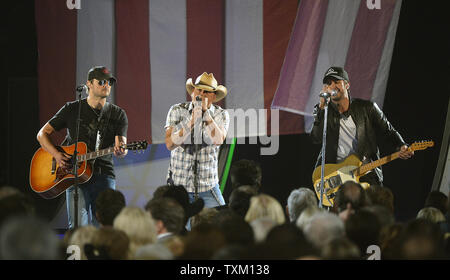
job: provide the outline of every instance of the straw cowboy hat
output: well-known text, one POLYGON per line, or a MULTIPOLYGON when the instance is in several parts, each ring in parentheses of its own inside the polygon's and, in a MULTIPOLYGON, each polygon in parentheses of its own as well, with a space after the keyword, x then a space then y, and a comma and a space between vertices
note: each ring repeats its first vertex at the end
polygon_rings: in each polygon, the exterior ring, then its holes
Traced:
POLYGON ((214 77, 212 73, 208 74, 205 71, 204 73, 197 77, 197 78, 194 84, 191 77, 186 82, 186 88, 188 93, 192 95, 194 88, 197 88, 209 91, 215 92, 216 96, 216 98, 214 102, 217 102, 224 98, 227 94, 227 88, 222 85, 218 85, 217 81, 214 77))

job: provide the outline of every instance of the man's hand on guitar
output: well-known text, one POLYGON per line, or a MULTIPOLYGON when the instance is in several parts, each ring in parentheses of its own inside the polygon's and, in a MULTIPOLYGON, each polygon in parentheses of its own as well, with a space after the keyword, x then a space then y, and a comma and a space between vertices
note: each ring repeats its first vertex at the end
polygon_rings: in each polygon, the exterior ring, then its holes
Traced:
POLYGON ((404 159, 404 160, 407 159, 411 158, 414 154, 414 151, 410 150, 407 145, 403 145, 400 150, 399 154, 399 158, 404 159))
POLYGON ((126 145, 125 143, 119 143, 121 144, 117 146, 117 144, 114 148, 114 155, 119 158, 123 158, 127 154, 127 150, 124 148, 122 147, 126 145))
POLYGON ((58 165, 66 169, 72 168, 71 167, 72 165, 71 160, 71 156, 68 154, 64 152, 57 152, 57 153, 54 157, 58 165))

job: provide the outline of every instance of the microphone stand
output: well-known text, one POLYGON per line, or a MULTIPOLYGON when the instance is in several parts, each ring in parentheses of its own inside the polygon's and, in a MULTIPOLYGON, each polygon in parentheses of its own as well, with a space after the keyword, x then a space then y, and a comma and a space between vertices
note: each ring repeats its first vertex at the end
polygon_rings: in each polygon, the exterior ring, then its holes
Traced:
POLYGON ((74 185, 74 229, 77 229, 79 225, 78 216, 78 199, 79 201, 78 186, 79 179, 78 172, 78 158, 77 160, 78 150, 79 134, 79 130, 81 119, 80 117, 81 113, 81 94, 84 88, 84 87, 80 88, 79 86, 76 90, 78 93, 78 110, 76 130, 76 136, 75 147, 74 152, 72 157, 73 171, 74 176, 75 174, 74 180, 75 184, 74 185))
MULTIPOLYGON (((194 190, 195 188, 194 196, 194 200, 198 200, 198 155, 199 145, 201 145, 202 141, 202 125, 203 119, 199 119, 195 122, 194 127, 194 161, 193 165, 194 185, 194 190)), ((201 98, 200 101, 198 95, 195 102, 201 102, 201 98)), ((198 104, 194 104, 197 105, 198 107, 198 104)))
POLYGON ((319 208, 323 208, 323 203, 324 183, 324 173, 325 159, 326 139, 327 127, 328 109, 328 105, 330 100, 330 96, 324 96, 324 101, 325 99, 324 106, 324 122, 323 131, 322 146, 321 155, 322 153, 321 168, 321 176, 320 189, 320 193, 319 208))

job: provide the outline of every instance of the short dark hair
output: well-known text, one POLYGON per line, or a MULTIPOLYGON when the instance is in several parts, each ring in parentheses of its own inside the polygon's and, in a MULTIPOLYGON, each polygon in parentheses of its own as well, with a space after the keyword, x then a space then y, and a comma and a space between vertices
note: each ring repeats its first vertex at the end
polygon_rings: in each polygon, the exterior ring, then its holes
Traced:
POLYGON ((95 203, 96 209, 96 213, 99 223, 105 226, 107 225, 112 226, 115 218, 119 213, 126 205, 125 198, 123 194, 119 190, 107 189, 100 192, 97 198, 95 203))
POLYGON ((234 212, 240 216, 245 217, 250 205, 250 200, 252 196, 257 195, 257 190, 253 186, 249 186, 243 185, 245 186, 240 186, 232 191, 229 198, 229 208, 234 211, 234 212))
POLYGON ((426 199, 424 207, 434 207, 441 211, 444 215, 447 214, 448 210, 448 204, 447 206, 448 200, 447 196, 443 193, 439 191, 431 191, 428 195, 426 199))
POLYGON ((357 210, 367 205, 366 195, 365 191, 359 183, 351 181, 346 181, 339 189, 336 194, 335 202, 339 212, 345 210, 348 203, 350 203, 353 209, 357 210))
POLYGON ((245 185, 252 185, 258 188, 261 186, 262 171, 260 165, 256 162, 251 160, 243 159, 233 163, 231 167, 230 173, 232 184, 232 188, 235 189, 240 186, 245 185))
POLYGON ((150 212, 153 218, 153 219, 162 221, 167 231, 177 234, 180 233, 184 225, 185 217, 184 209, 177 201, 172 198, 166 197, 162 197, 158 198, 155 198, 149 201, 145 207, 145 210, 150 212))

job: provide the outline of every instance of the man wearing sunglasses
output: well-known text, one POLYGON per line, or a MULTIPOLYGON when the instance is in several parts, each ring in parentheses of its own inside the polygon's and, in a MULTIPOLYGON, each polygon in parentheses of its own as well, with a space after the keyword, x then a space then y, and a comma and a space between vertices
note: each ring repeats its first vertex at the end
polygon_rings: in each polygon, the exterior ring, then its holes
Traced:
MULTIPOLYGON (((408 151, 408 147, 401 136, 394 128, 375 102, 350 97, 350 83, 348 74, 343 68, 333 66, 328 69, 325 74, 323 80, 323 86, 321 96, 325 93, 330 97, 327 125, 327 139, 325 155, 325 163, 337 163, 342 162, 345 158, 351 154, 356 154, 363 162, 372 161, 379 159, 379 151, 378 146, 381 141, 400 151, 400 158, 407 159, 413 155, 413 151, 408 151)), ((322 144, 324 117, 324 107, 325 101, 324 97, 320 97, 320 103, 316 104, 314 112, 315 120, 311 133, 312 141, 317 144, 322 144)), ((381 168, 376 168, 374 172, 370 172, 366 175, 360 178, 360 182, 367 182, 370 184, 382 185, 383 178, 381 168)))
MULTIPOLYGON (((114 146, 114 156, 119 157, 124 157, 128 151, 121 147, 126 144, 127 138, 128 119, 124 110, 106 101, 116 80, 106 66, 96 66, 89 70, 86 84, 88 97, 81 100, 81 110, 79 132, 79 140, 86 143, 90 152, 114 146)), ((90 180, 80 185, 79 208, 79 217, 80 225, 92 224, 98 226, 95 210, 95 202, 99 193, 106 189, 115 189, 115 176, 112 155, 96 158, 93 168, 93 174, 90 180)), ((62 145, 70 145, 76 142, 76 134, 78 110, 78 101, 66 103, 38 132, 37 138, 42 147, 54 157, 58 165, 62 167, 68 167, 72 165, 71 156, 57 149, 50 137, 56 131, 66 128, 68 133, 62 145)), ((68 220, 69 229, 73 227, 74 214, 73 195, 73 186, 66 191, 68 220)))

